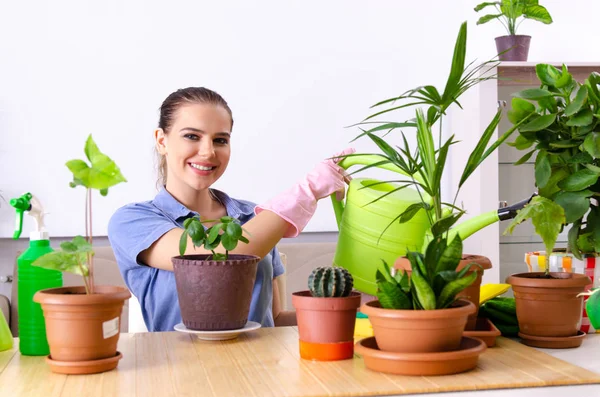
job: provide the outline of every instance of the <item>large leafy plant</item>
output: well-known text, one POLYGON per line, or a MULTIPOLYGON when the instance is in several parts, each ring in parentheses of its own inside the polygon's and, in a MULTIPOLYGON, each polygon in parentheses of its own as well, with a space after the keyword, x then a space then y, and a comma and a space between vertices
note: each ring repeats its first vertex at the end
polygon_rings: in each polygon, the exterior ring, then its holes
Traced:
MULTIPOLYGON (((466 163, 452 202, 443 201, 442 178, 450 147, 457 143, 453 135, 443 142, 442 137, 442 126, 448 108, 454 104, 462 108, 459 99, 467 90, 483 81, 497 77, 490 73, 490 69, 498 65, 497 61, 487 61, 471 69, 471 64, 465 66, 467 27, 465 22, 460 28, 456 42, 450 72, 446 85, 442 91, 431 85, 420 86, 395 97, 376 103, 373 108, 392 104, 388 108, 372 114, 360 123, 362 132, 358 137, 367 136, 378 146, 382 153, 376 154, 382 161, 362 167, 358 172, 385 164, 393 164, 401 170, 409 179, 375 182, 365 187, 386 183, 397 183, 396 187, 373 201, 379 200, 397 191, 410 187, 414 188, 420 193, 421 201, 411 205, 394 219, 390 224, 396 221, 402 223, 410 221, 421 209, 426 211, 431 227, 431 235, 435 237, 443 235, 458 221, 465 211, 455 205, 460 189, 484 160, 506 140, 519 127, 519 123, 504 133, 490 145, 491 140, 502 117, 502 109, 500 108, 483 133, 466 163), (415 149, 411 148, 403 131, 403 146, 394 147, 386 141, 385 137, 377 136, 378 132, 384 131, 388 133, 399 128, 415 128, 417 145, 415 149), (418 107, 415 119, 400 122, 382 121, 371 121, 376 117, 397 110, 413 106, 426 106, 426 111, 418 107), (363 125, 369 125, 370 129, 364 130, 363 125), (433 132, 437 128, 437 137, 433 132)), ((527 115, 519 122, 527 121, 527 115)))
POLYGON ((509 35, 516 35, 517 28, 524 19, 536 20, 545 24, 551 24, 553 21, 547 9, 539 4, 538 0, 502 0, 493 2, 484 2, 476 6, 474 10, 478 12, 487 8, 495 8, 496 12, 492 14, 488 14, 483 16, 477 21, 477 25, 484 24, 492 20, 496 20, 500 21, 507 31, 509 35), (520 20, 518 18, 525 18, 520 20))
POLYGON ((102 196, 107 196, 109 188, 119 183, 126 181, 119 168, 110 158, 99 150, 91 135, 89 135, 85 145, 84 151, 89 164, 83 160, 69 160, 66 165, 73 175, 73 181, 69 183, 71 187, 82 186, 86 189, 85 208, 85 238, 79 235, 75 237, 69 242, 64 242, 60 244, 61 249, 44 255, 33 262, 35 266, 77 274, 83 277, 86 293, 94 294, 93 262, 92 203, 92 189, 98 190, 102 196))
POLYGON ((426 310, 443 309, 449 307, 456 299, 457 294, 472 284, 479 274, 475 271, 470 271, 472 265, 468 265, 459 271, 455 271, 462 257, 462 240, 457 234, 449 245, 445 237, 439 236, 428 243, 425 254, 409 251, 406 256, 410 262, 411 268, 410 278, 405 271, 393 272, 384 260, 382 271, 378 270, 376 274, 376 280, 378 288, 377 296, 382 307, 390 309, 415 310, 426 310))
POLYGON ((184 255, 188 244, 188 236, 190 237, 194 247, 201 247, 212 252, 212 260, 224 261, 228 260, 229 252, 235 249, 240 241, 248 245, 249 241, 243 234, 243 229, 237 220, 228 216, 221 217, 218 221, 212 220, 201 221, 199 217, 195 216, 184 220, 184 231, 180 239, 179 246, 180 255, 184 255), (215 249, 221 244, 225 250, 225 254, 215 252, 215 249), (217 222, 206 230, 202 224, 207 224, 217 222))
POLYGON ((514 94, 512 101, 513 110, 507 114, 510 122, 519 126, 519 135, 510 145, 528 152, 514 164, 524 164, 535 154, 535 181, 539 195, 528 205, 520 211, 505 233, 511 233, 517 224, 530 218, 537 232, 543 239, 547 252, 552 252, 559 234, 565 226, 571 225, 568 235, 568 250, 579 259, 585 254, 600 253, 600 210, 597 199, 600 195, 600 89, 600 74, 594 72, 582 83, 575 81, 565 65, 560 69, 548 64, 537 64, 536 74, 540 83, 539 88, 527 89, 514 94), (522 124, 523 118, 529 118, 528 123, 522 124))

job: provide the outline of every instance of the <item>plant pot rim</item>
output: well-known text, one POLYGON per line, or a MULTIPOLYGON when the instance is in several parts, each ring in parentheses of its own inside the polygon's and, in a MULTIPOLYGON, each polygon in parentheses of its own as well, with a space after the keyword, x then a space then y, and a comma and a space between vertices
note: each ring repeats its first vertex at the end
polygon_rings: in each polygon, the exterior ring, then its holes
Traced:
POLYGON ((357 292, 352 291, 349 296, 343 297, 314 297, 309 290, 305 290, 292 293, 292 304, 296 309, 305 310, 354 310, 359 308, 361 303, 361 294, 357 292))
POLYGON ((537 278, 545 272, 528 272, 526 273, 518 273, 507 277, 506 282, 507 283, 514 287, 528 287, 551 288, 561 288, 584 287, 592 283, 591 279, 587 276, 579 273, 557 272, 550 272, 550 275, 554 277, 553 279, 537 278))
POLYGON ((35 293, 34 297, 34 301, 43 304, 68 305, 103 305, 109 303, 115 303, 124 301, 132 297, 130 292, 126 287, 107 285, 94 286, 95 294, 85 294, 85 286, 72 286, 53 288, 41 290, 35 293))
POLYGON ((403 309, 385 309, 380 306, 379 299, 364 303, 361 307, 361 312, 366 314, 369 316, 374 316, 384 318, 424 320, 454 317, 467 316, 475 312, 476 306, 469 300, 462 298, 456 301, 453 307, 443 309, 425 310, 403 309))
POLYGON ((530 38, 533 36, 529 35, 525 35, 517 34, 515 35, 505 35, 499 36, 495 38, 496 40, 508 37, 517 37, 530 38))
POLYGON ((228 260, 206 260, 213 255, 211 254, 188 254, 172 257, 171 259, 173 263, 190 265, 194 264, 199 265, 239 265, 249 263, 254 263, 260 261, 260 257, 255 255, 237 254, 230 254, 228 260))

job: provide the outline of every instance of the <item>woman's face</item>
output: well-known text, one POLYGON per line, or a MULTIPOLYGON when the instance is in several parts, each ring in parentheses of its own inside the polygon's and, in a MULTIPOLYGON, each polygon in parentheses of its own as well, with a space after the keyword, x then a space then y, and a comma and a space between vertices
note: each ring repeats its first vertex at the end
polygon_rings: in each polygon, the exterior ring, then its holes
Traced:
POLYGON ((221 106, 209 104, 190 104, 180 107, 175 114, 175 118, 171 128, 166 135, 162 129, 156 130, 155 135, 159 152, 166 157, 167 167, 167 188, 175 190, 187 187, 197 190, 207 189, 221 177, 227 167, 230 156, 230 138, 232 122, 229 113, 221 106))

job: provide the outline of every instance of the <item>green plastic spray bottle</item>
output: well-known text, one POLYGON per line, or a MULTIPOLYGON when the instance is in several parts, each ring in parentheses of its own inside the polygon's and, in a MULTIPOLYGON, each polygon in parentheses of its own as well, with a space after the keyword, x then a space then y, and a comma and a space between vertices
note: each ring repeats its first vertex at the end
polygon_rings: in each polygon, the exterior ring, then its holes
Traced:
POLYGON ((35 219, 35 229, 30 234, 30 246, 17 259, 18 316, 19 348, 21 354, 34 356, 49 355, 49 348, 46 336, 45 322, 41 305, 33 301, 33 295, 40 290, 59 287, 63 284, 61 272, 32 266, 33 261, 45 254, 54 251, 51 247, 48 235, 43 222, 44 213, 40 202, 30 193, 25 193, 20 197, 10 200, 10 205, 16 209, 17 221, 13 239, 18 239, 21 234, 23 222, 23 214, 26 212, 35 219))

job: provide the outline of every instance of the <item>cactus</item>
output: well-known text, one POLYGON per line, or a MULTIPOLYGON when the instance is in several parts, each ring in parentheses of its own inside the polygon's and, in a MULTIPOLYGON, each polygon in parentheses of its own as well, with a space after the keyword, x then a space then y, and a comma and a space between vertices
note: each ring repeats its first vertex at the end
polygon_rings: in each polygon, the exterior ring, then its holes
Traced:
POLYGON ((318 267, 313 270, 308 279, 308 287, 313 297, 345 297, 349 295, 353 286, 353 279, 351 275, 346 269, 339 267, 318 267))

